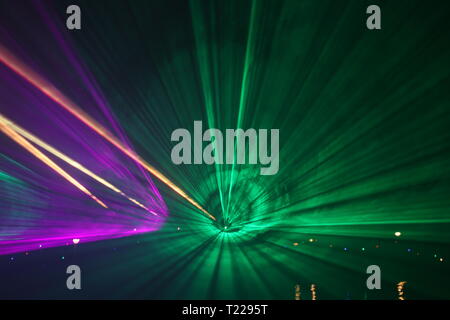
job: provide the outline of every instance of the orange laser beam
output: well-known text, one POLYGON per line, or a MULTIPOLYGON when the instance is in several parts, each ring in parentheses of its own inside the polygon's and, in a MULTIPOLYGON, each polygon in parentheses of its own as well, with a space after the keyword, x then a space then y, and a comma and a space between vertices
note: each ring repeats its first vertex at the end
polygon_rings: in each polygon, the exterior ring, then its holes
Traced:
POLYGON ((58 104, 92 129, 120 150, 129 157, 135 161, 157 178, 190 203, 201 211, 211 219, 216 220, 216 218, 212 215, 193 199, 171 181, 163 174, 144 160, 137 154, 126 146, 104 127, 92 118, 55 87, 23 63, 5 48, 4 46, 0 45, 0 61, 33 85, 58 104))
POLYGON ((86 188, 45 155, 30 143, 24 138, 2 122, 0 122, 0 130, 4 132, 8 136, 24 148, 59 174, 75 186, 80 190, 86 194, 103 207, 108 208, 103 202, 96 197, 86 188))
POLYGON ((20 135, 35 144, 54 155, 85 174, 89 176, 98 182, 102 184, 108 188, 123 196, 140 207, 150 212, 155 215, 155 214, 140 202, 130 197, 118 188, 104 179, 94 173, 79 163, 53 147, 43 141, 26 130, 5 117, 0 113, 0 122, 6 125, 20 135))

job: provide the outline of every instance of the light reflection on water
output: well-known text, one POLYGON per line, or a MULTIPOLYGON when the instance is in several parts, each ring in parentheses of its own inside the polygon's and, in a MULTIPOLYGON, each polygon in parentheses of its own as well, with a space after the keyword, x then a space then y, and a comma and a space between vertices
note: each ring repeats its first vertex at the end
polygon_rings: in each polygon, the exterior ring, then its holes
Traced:
POLYGON ((315 284, 311 284, 311 290, 310 288, 311 294, 311 300, 317 300, 316 287, 316 285, 315 284))
POLYGON ((404 293, 404 285, 408 282, 404 281, 402 281, 397 284, 398 298, 400 300, 406 300, 404 293))
MULTIPOLYGON (((406 300, 405 291, 405 286, 407 283, 407 281, 401 281, 397 283, 397 287, 396 288, 398 295, 398 300, 406 300)), ((311 300, 318 300, 317 297, 317 288, 316 284, 311 284, 310 288, 311 296, 311 300)), ((296 284, 294 288, 295 290, 294 300, 301 300, 301 288, 300 284, 296 284)), ((368 299, 367 298, 367 295, 365 293, 364 300, 368 299)))

